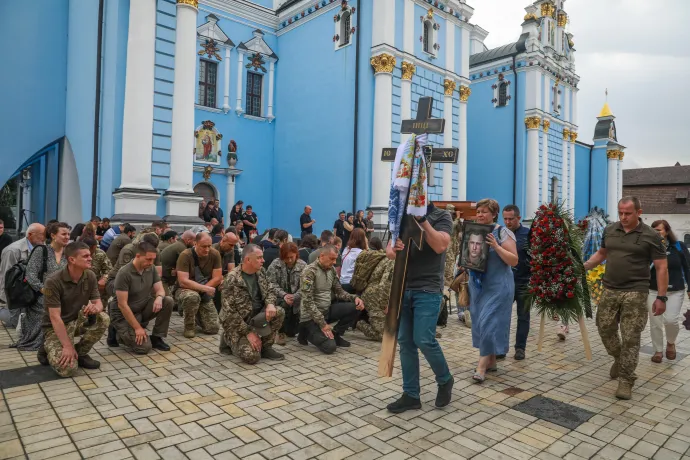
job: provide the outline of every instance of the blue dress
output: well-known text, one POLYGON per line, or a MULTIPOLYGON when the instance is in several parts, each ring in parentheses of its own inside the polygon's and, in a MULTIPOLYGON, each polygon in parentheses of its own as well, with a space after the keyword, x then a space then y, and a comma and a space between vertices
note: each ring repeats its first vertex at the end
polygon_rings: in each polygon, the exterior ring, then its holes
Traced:
MULTIPOLYGON (((472 319, 472 342, 474 347, 480 349, 480 356, 507 354, 509 348, 510 326, 514 293, 514 277, 510 266, 501 259, 494 249, 490 247, 489 252, 486 271, 481 278, 481 287, 477 285, 473 272, 469 284, 470 300, 470 311, 472 319)), ((492 233, 501 246, 509 238, 515 240, 514 234, 505 227, 500 227, 500 238, 499 234, 499 226, 496 225, 492 233)))

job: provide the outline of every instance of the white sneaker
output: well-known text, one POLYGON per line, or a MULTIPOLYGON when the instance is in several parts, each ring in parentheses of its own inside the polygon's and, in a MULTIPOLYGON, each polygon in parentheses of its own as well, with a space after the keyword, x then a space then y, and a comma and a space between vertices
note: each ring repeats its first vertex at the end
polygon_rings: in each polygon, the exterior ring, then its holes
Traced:
POLYGON ((467 310, 465 312, 465 320, 464 322, 466 327, 471 328, 472 324, 472 322, 470 312, 471 311, 467 310))
POLYGON ((25 313, 21 313, 19 316, 17 325, 16 330, 17 335, 21 334, 22 326, 21 328, 22 322, 22 320, 25 315, 25 313))
POLYGON ((461 311, 459 311, 458 314, 458 320, 462 322, 466 321, 465 320, 465 312, 461 311))

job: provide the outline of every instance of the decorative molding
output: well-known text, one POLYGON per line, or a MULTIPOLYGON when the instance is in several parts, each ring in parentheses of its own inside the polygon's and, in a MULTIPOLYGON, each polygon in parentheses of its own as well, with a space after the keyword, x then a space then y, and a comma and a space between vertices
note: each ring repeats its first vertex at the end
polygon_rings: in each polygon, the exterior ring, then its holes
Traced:
POLYGON ((577 139, 578 135, 578 133, 574 131, 571 131, 570 134, 570 141, 571 143, 575 143, 577 139))
POLYGON ((208 38, 200 43, 201 50, 196 53, 200 56, 204 56, 205 55, 209 58, 215 58, 219 61, 222 61, 222 57, 217 52, 221 50, 215 40, 211 38, 208 38))
POLYGON ((199 0, 177 0, 177 4, 179 5, 181 4, 190 6, 196 9, 198 9, 198 6, 199 0))
POLYGON ((444 94, 447 96, 451 96, 453 95, 456 88, 456 82, 452 80, 448 79, 444 79, 444 94))
POLYGON ((244 118, 251 120, 262 122, 270 121, 266 118, 262 117, 258 117, 250 115, 244 114, 244 118))
POLYGON ((549 120, 545 119, 544 119, 542 123, 544 133, 548 133, 550 126, 551 122, 549 120))
POLYGON ((405 61, 403 61, 401 65, 402 75, 401 79, 406 80, 412 80, 412 78, 416 71, 416 66, 413 64, 409 62, 405 61))
POLYGON ((540 125, 541 121, 540 117, 536 116, 532 116, 530 117, 526 117, 525 120, 525 124, 528 130, 529 129, 538 129, 540 125))
POLYGON ((624 157, 624 152, 622 151, 620 151, 619 158, 620 161, 622 161, 624 157))
POLYGON ((201 110, 214 113, 223 113, 225 112, 221 109, 214 108, 201 105, 197 104, 195 104, 195 109, 201 110))
POLYGON ((376 74, 381 73, 392 73, 396 63, 396 59, 393 55, 382 53, 371 58, 370 62, 376 74))
POLYGON ((553 17, 553 15, 555 11, 555 5, 550 2, 546 2, 541 5, 541 16, 544 17, 553 17))
POLYGON ((268 35, 277 35, 273 29, 277 27, 277 22, 275 16, 271 16, 270 21, 265 14, 257 14, 256 12, 259 8, 257 4, 251 8, 238 8, 236 3, 230 4, 226 4, 224 0, 202 0, 202 4, 212 6, 222 11, 226 11, 229 14, 223 14, 200 5, 199 11, 212 14, 222 19, 244 25, 253 29, 258 28, 268 35), (248 21, 243 21, 234 17, 227 15, 230 14, 235 14, 239 17, 248 21), (265 26, 273 28, 271 29, 257 27, 257 23, 265 26))
POLYGON ((568 18, 565 12, 560 12, 557 17, 557 23, 559 27, 565 27, 567 23, 568 18))
POLYGON ((611 150, 607 151, 607 158, 610 159, 615 159, 620 160, 623 153, 621 150, 611 150))
POLYGON ((532 20, 536 20, 537 18, 537 16, 533 13, 529 13, 524 16, 524 21, 532 20))
POLYGON ((570 132, 571 132, 568 128, 564 128, 562 133, 563 137, 563 138, 566 142, 568 140, 570 136, 570 132))
POLYGON ((461 84, 459 88, 460 100, 462 102, 467 102, 471 94, 471 90, 469 86, 462 85, 461 84))
POLYGON ((353 37, 356 31, 356 25, 354 24, 356 8, 348 5, 348 0, 342 0, 341 5, 341 10, 334 15, 334 34, 333 38, 334 46, 336 51, 346 47, 353 43, 353 37), (344 15, 348 15, 350 22, 350 28, 346 31, 343 22, 344 15), (343 43, 344 36, 340 35, 346 32, 350 33, 349 34, 347 43, 343 43))

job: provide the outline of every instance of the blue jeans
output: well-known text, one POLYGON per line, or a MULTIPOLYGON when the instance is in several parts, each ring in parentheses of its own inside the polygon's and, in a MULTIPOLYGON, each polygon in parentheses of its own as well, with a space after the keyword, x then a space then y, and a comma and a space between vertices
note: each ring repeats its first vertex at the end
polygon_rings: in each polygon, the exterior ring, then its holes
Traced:
POLYGON ((515 289, 515 300, 517 303, 517 324, 515 344, 515 349, 520 349, 525 350, 530 327, 530 310, 525 308, 525 305, 522 294, 525 287, 516 284, 515 289))
POLYGON ((451 378, 448 366, 440 346, 435 337, 437 321, 439 316, 442 298, 442 293, 423 291, 413 291, 407 290, 404 294, 400 315, 400 321, 398 335, 398 341, 400 345, 400 358, 403 377, 403 392, 414 398, 420 398, 419 369, 419 360, 418 349, 422 352, 436 376, 436 380, 439 385, 447 383, 451 378))

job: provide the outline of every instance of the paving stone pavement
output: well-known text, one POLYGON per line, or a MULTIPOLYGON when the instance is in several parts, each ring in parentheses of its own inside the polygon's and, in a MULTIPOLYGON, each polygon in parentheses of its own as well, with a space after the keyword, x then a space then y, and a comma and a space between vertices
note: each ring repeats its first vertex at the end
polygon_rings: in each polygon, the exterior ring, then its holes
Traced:
MULTIPOLYGON (((423 409, 398 415, 387 414, 384 406, 400 393, 400 370, 396 367, 393 379, 377 378, 378 345, 357 333, 348 334, 354 346, 325 357, 313 347, 300 347, 293 338, 284 349, 286 361, 245 365, 233 357, 218 354, 218 336, 199 336, 192 340, 182 338, 182 319, 174 314, 169 339, 172 352, 137 356, 122 348, 108 349, 104 338, 91 355, 102 362, 100 371, 81 371, 77 377, 4 389, 0 399, 0 459, 199 459, 406 459, 588 459, 690 459, 690 358, 659 364, 650 363, 649 354, 641 354, 633 401, 615 400, 616 383, 608 378, 610 362, 591 319, 587 322, 594 358, 586 361, 577 325, 564 343, 555 338, 556 322, 548 321, 543 353, 536 352, 538 318, 533 318, 526 361, 517 362, 509 355, 480 387, 470 380, 478 355, 471 345, 470 331, 451 316, 440 341, 456 380, 451 406, 439 411, 432 406, 436 390, 433 374, 422 358, 423 409), (590 419, 571 430, 512 409, 536 395, 560 401, 594 413, 590 419)), ((16 334, 0 327, 0 371, 36 365, 35 354, 7 348, 16 334)), ((677 350, 690 355, 690 332, 682 330, 677 350)), ((649 333, 645 332, 642 344, 649 344, 649 333)))

